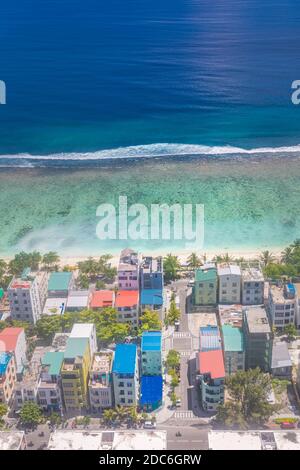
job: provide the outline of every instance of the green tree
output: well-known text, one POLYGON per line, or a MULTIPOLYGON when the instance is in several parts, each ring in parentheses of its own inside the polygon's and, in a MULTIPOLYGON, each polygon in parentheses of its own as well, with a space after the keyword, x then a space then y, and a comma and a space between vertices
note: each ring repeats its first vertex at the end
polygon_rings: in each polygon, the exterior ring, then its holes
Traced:
POLYGON ((284 334, 288 335, 287 336, 288 342, 290 342, 294 340, 297 336, 297 330, 294 324, 289 324, 285 326, 284 330, 284 334))
POLYGON ((97 290, 101 290, 106 288, 106 285, 104 281, 102 280, 98 280, 96 283, 96 288, 97 290))
POLYGON ((161 331, 162 327, 162 324, 160 320, 159 315, 157 312, 151 310, 147 310, 141 315, 140 320, 141 325, 139 332, 141 333, 144 331, 161 331))
POLYGON ((166 326, 170 325, 174 325, 176 321, 178 321, 180 318, 180 313, 181 315, 180 308, 179 310, 176 306, 175 300, 171 300, 169 310, 165 318, 165 322, 166 326))
POLYGON ((0 259, 0 278, 2 278, 5 274, 7 272, 8 266, 6 262, 4 261, 6 260, 0 259))
POLYGON ((111 424, 115 422, 117 418, 117 414, 115 410, 113 409, 104 409, 102 417, 103 417, 103 421, 107 424, 111 424))
POLYGON ((42 420, 42 413, 40 408, 37 404, 33 402, 28 401, 23 404, 23 405, 20 411, 20 419, 22 424, 27 427, 34 427, 38 425, 42 420))
POLYGON ((168 369, 174 369, 179 366, 180 362, 180 354, 178 351, 174 350, 169 350, 166 360, 166 365, 168 369))
POLYGON ((259 368, 244 371, 239 371, 226 379, 227 392, 231 398, 223 405, 219 406, 216 418, 218 422, 227 425, 239 424, 241 426, 246 427, 252 424, 263 424, 268 420, 277 407, 268 402, 268 397, 272 389, 272 379, 270 375, 261 372, 259 368))
POLYGON ((201 260, 194 251, 188 258, 187 261, 189 268, 194 269, 195 269, 201 265, 201 260))
POLYGON ((60 258, 56 252, 50 251, 43 256, 42 261, 45 267, 48 271, 52 269, 60 262, 60 258))
POLYGON ((171 254, 167 254, 167 255, 164 259, 164 276, 166 281, 175 280, 179 277, 178 272, 180 269, 180 263, 177 256, 171 254))
POLYGON ((268 250, 266 250, 262 252, 259 258, 262 263, 266 268, 269 264, 274 263, 275 259, 275 256, 268 250))
POLYGON ((90 283, 88 275, 80 274, 78 278, 78 281, 81 289, 88 289, 90 283))
POLYGON ((178 398, 175 392, 176 391, 172 391, 170 395, 170 399, 171 399, 172 406, 176 406, 176 403, 178 398))
POLYGON ((7 414, 8 410, 8 408, 6 404, 0 403, 0 423, 3 422, 3 417, 7 414))
POLYGON ((281 262, 284 264, 292 264, 293 262, 293 251, 294 249, 290 246, 286 248, 285 248, 281 254, 281 262))
POLYGON ((59 315, 51 315, 49 316, 42 316, 37 322, 35 326, 38 337, 47 341, 51 341, 56 333, 62 331, 61 316, 59 315))
POLYGON ((230 263, 234 262, 234 258, 233 257, 228 254, 230 253, 226 253, 224 254, 223 254, 215 256, 213 260, 217 263, 230 263))
POLYGON ((39 262, 40 264, 42 258, 40 253, 36 251, 29 253, 23 251, 15 255, 14 259, 13 259, 9 262, 8 269, 11 275, 20 275, 23 271, 24 269, 29 267, 33 270, 37 270, 39 267, 39 262))

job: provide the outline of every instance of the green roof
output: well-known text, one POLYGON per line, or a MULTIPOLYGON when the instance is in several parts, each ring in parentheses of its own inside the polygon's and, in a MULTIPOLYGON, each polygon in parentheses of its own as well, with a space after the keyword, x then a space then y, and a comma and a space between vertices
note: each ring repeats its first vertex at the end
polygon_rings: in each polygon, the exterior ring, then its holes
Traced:
POLYGON ((0 299, 2 299, 4 295, 4 289, 2 288, 0 288, 0 299))
POLYGON ((242 352, 244 351, 244 341, 243 332, 241 328, 235 327, 231 325, 222 325, 222 329, 224 341, 224 349, 225 351, 242 352))
POLYGON ((65 349, 64 358, 66 359, 70 359, 75 358, 78 356, 83 357, 90 339, 86 338, 69 338, 67 342, 66 351, 65 349))
POLYGON ((69 289, 69 285, 72 277, 72 273, 70 272, 53 272, 50 276, 50 278, 48 284, 48 291, 64 291, 69 289))
POLYGON ((49 372, 48 370, 49 375, 59 375, 64 357, 64 352, 46 352, 42 359, 42 365, 45 366, 49 366, 49 372))
POLYGON ((218 280, 217 279, 217 270, 214 268, 205 270, 200 269, 196 269, 195 276, 195 281, 201 281, 199 282, 206 281, 210 282, 218 280))

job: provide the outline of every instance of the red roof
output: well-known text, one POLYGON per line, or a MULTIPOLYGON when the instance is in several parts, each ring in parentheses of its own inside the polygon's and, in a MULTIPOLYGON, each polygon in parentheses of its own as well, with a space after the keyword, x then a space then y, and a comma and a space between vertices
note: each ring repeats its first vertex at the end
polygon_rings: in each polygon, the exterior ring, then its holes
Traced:
POLYGON ((117 308, 120 307, 133 307, 137 305, 138 305, 139 299, 139 292, 136 290, 122 290, 117 292, 116 296, 115 305, 117 308))
POLYGON ((8 327, 6 328, 0 332, 0 351, 5 352, 10 351, 14 351, 16 347, 19 335, 25 330, 23 328, 13 327, 8 327))
POLYGON ((225 373, 223 355, 222 350, 210 350, 212 351, 199 352, 198 354, 199 366, 199 370, 200 374, 205 374, 210 373, 212 379, 215 379, 225 377, 225 373))
POLYGON ((95 291, 93 292, 90 304, 90 308, 95 308, 112 307, 113 305, 114 296, 114 292, 109 290, 98 290, 100 291, 95 291))

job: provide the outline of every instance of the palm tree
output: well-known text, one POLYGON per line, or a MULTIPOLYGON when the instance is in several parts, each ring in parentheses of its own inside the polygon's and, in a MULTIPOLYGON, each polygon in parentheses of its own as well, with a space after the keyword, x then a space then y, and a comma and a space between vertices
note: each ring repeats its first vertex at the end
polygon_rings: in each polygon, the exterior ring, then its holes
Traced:
POLYGON ((259 258, 261 262, 262 262, 265 267, 274 262, 275 260, 275 256, 268 250, 266 250, 262 252, 259 258))
POLYGON ((42 261, 46 268, 48 270, 60 261, 60 258, 56 252, 52 252, 50 251, 44 255, 42 261))
POLYGON ((281 260, 284 264, 288 264, 292 263, 293 259, 293 254, 294 248, 290 246, 286 248, 285 249, 281 254, 281 260))
POLYGON ((234 261, 234 258, 227 253, 223 255, 218 255, 214 257, 214 261, 218 263, 230 263, 234 261))
POLYGON ((295 240, 291 245, 292 248, 300 248, 300 240, 299 238, 295 240))
POLYGON ((178 276, 178 272, 181 266, 177 256, 168 253, 164 259, 164 269, 165 277, 166 281, 173 280, 174 280, 179 277, 178 276))
POLYGON ((0 259, 0 277, 2 277, 5 273, 7 269, 7 267, 8 267, 6 262, 2 259, 0 259))
POLYGON ((201 261, 200 259, 194 251, 188 258, 187 261, 189 268, 194 269, 195 269, 201 265, 201 261))

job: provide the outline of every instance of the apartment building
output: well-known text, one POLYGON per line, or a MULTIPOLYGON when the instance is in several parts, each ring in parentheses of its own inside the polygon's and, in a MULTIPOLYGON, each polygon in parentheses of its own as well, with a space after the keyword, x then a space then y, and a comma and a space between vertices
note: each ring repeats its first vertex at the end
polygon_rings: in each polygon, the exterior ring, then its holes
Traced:
POLYGON ((217 286, 218 282, 217 275, 217 271, 215 267, 214 268, 206 269, 203 267, 195 270, 195 279, 193 289, 193 301, 195 305, 217 305, 217 286))
POLYGON ((136 406, 138 402, 139 391, 138 372, 138 367, 137 348, 135 344, 118 344, 116 347, 113 365, 113 384, 115 403, 116 406, 136 406))
POLYGON ((222 325, 222 329, 224 358, 225 371, 226 375, 230 375, 240 370, 245 370, 245 355, 244 336, 242 328, 235 327, 229 324, 222 325))
POLYGON ((89 308, 96 311, 101 311, 103 308, 114 307, 115 295, 114 291, 110 290, 95 290, 97 291, 93 291, 91 296, 89 308))
POLYGON ((88 308, 90 296, 91 295, 89 290, 71 290, 69 293, 67 300, 66 307, 66 311, 69 312, 79 312, 88 308))
POLYGON ((146 311, 147 310, 153 310, 158 311, 158 313, 162 311, 164 300, 163 295, 163 291, 159 289, 145 289, 141 291, 140 295, 140 299, 141 311, 142 313, 146 311))
POLYGON ((41 360, 41 369, 37 392, 37 401, 44 411, 52 411, 61 412, 63 405, 61 387, 61 375, 60 373, 64 357, 64 352, 49 351, 45 353, 41 360))
POLYGON ((219 350, 222 348, 222 344, 220 332, 218 326, 210 325, 206 325, 208 326, 201 326, 200 329, 200 349, 199 347, 200 352, 202 352, 214 350, 219 350))
POLYGON ((47 294, 48 273, 44 272, 32 272, 29 268, 25 269, 20 277, 14 277, 8 287, 8 295, 12 318, 16 320, 25 321, 35 323, 41 317, 47 294))
POLYGON ((99 352, 94 355, 91 365, 89 376, 89 386, 88 384, 89 392, 90 408, 93 413, 101 413, 105 408, 109 408, 113 406, 112 374, 113 353, 107 352, 99 352))
POLYGON ((115 307, 118 313, 118 321, 126 323, 130 323, 134 326, 138 327, 139 307, 139 290, 119 290, 116 294, 115 303, 115 307))
POLYGON ((297 310, 298 306, 295 286, 291 283, 286 284, 280 284, 274 285, 270 284, 269 289, 268 307, 269 313, 270 318, 272 325, 278 329, 283 329, 287 325, 296 323, 297 315, 297 310))
POLYGON ((146 256, 148 257, 143 257, 140 268, 140 286, 141 290, 156 289, 163 292, 164 283, 163 268, 163 258, 161 257, 154 258, 150 256, 146 256))
POLYGON ((14 327, 8 327, 0 332, 0 352, 12 352, 15 358, 17 379, 21 377, 24 369, 28 361, 26 355, 27 347, 25 333, 24 328, 14 327))
POLYGON ((225 370, 222 349, 212 350, 197 353, 197 357, 198 381, 198 385, 200 389, 201 399, 201 403, 204 410, 213 412, 217 411, 217 407, 224 402, 224 392, 225 370))
POLYGON ((219 282, 219 304, 233 304, 240 303, 241 295, 241 272, 240 267, 236 265, 224 264, 219 264, 217 270, 219 282))
POLYGON ((47 295, 51 298, 67 298, 74 285, 74 276, 72 272, 52 272, 49 279, 48 286, 48 290, 47 295))
POLYGON ((260 305, 264 303, 264 277, 262 272, 259 268, 249 267, 242 270, 241 276, 242 294, 242 305, 260 305))
POLYGON ((72 338, 87 339, 89 343, 90 351, 90 358, 91 360, 93 356, 96 352, 97 350, 97 340, 95 324, 91 323, 75 323, 73 326, 72 330, 69 337, 72 338))
POLYGON ((88 376, 91 362, 90 347, 88 338, 84 338, 70 337, 67 342, 67 346, 64 355, 64 359, 61 370, 61 376, 63 395, 65 405, 67 412, 73 412, 80 413, 88 408, 88 376))
POLYGON ((11 403, 13 397, 14 389, 17 377, 16 376, 16 365, 14 355, 13 353, 5 352, 0 352, 0 404, 7 404, 7 405, 11 403))
POLYGON ((245 363, 246 369, 259 367, 263 371, 269 371, 272 349, 272 337, 271 330, 267 314, 264 308, 259 306, 245 307, 243 315, 243 327, 245 343, 245 363))
POLYGON ((144 376, 154 376, 162 374, 162 335, 160 331, 150 331, 142 333, 141 346, 141 374, 144 376))
POLYGON ((123 250, 120 255, 120 259, 118 267, 117 278, 118 276, 118 288, 121 290, 139 290, 139 260, 138 253, 128 248, 123 250))

